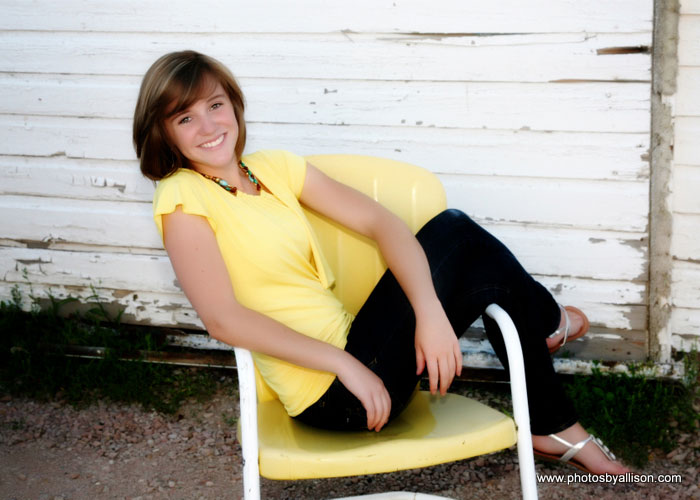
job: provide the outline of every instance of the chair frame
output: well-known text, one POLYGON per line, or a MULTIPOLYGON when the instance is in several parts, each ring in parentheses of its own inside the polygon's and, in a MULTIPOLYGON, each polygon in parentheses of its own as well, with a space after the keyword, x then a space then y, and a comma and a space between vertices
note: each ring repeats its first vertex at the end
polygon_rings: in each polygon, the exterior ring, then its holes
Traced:
MULTIPOLYGON (((530 425, 523 356, 517 331, 509 315, 499 305, 491 304, 486 309, 485 313, 495 320, 499 327, 504 339, 508 359, 513 407, 513 413, 517 431, 517 443, 522 493, 525 500, 537 499, 537 488, 530 425)), ((234 347, 239 379, 241 444, 242 448, 244 495, 245 500, 260 500, 260 486, 257 405, 255 370, 251 353, 246 349, 234 347)))

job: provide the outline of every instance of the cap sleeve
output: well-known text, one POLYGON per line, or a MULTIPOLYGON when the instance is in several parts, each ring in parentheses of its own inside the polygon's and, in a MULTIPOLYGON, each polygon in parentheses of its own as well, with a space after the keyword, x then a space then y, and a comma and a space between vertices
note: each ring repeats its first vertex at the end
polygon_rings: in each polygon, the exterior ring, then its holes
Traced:
POLYGON ((206 201, 207 199, 206 192, 197 174, 185 169, 181 169, 159 182, 153 198, 153 209, 154 219, 160 235, 163 239, 162 216, 173 212, 180 205, 185 213, 205 217, 214 231, 216 231, 216 223, 210 216, 206 201))

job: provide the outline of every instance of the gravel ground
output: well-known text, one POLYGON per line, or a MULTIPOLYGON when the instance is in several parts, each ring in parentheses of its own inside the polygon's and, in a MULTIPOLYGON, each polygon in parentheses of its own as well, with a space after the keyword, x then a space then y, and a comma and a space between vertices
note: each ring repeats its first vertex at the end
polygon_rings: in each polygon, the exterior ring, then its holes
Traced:
MULTIPOLYGON (((128 405, 100 402, 79 410, 58 402, 39 402, 6 396, 0 399, 0 498, 5 499, 192 499, 237 499, 242 497, 240 448, 236 438, 237 401, 228 388, 205 402, 186 402, 176 416, 166 416, 128 405)), ((519 499, 520 492, 517 459, 514 449, 499 453, 444 465, 383 475, 303 481, 262 481, 263 499, 320 499, 392 491, 416 491, 457 499, 519 499)), ((635 499, 700 499, 700 435, 687 435, 679 448, 664 456, 656 455, 640 474, 680 474, 683 482, 675 484, 638 482, 622 484, 578 483, 574 485, 539 483, 539 495, 544 499, 630 498, 635 499)), ((578 470, 553 464, 537 463, 537 474, 574 474, 578 470)), ((485 397, 487 403, 503 406, 496 395, 485 397)))

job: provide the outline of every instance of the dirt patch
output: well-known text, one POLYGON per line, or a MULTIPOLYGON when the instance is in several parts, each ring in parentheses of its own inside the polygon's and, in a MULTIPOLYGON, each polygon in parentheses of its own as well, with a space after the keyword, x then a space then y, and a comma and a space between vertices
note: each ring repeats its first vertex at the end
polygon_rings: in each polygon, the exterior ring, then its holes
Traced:
MULTIPOLYGON (((5 499, 204 499, 237 499, 242 497, 240 448, 236 436, 237 398, 223 390, 207 402, 187 402, 175 416, 165 416, 132 406, 103 402, 78 410, 61 403, 46 403, 6 397, 0 402, 0 498, 5 499)), ((390 491, 416 491, 458 499, 520 499, 517 455, 513 449, 500 453, 433 467, 381 475, 317 480, 262 482, 263 499, 321 499, 390 491)), ((682 483, 643 483, 607 484, 579 483, 572 485, 539 483, 539 494, 542 499, 621 498, 644 499, 700 499, 700 436, 688 435, 677 449, 664 456, 655 456, 640 474, 681 474, 682 483)), ((576 473, 575 469, 537 462, 538 474, 567 476, 576 473)))

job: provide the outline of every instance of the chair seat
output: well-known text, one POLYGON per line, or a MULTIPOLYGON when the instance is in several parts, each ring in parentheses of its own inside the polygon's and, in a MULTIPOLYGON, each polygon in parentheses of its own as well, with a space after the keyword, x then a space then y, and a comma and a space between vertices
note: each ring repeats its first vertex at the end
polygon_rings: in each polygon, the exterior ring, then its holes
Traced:
POLYGON ((299 479, 348 476, 389 472, 433 465, 489 453, 509 447, 516 443, 516 432, 513 420, 503 414, 476 401, 459 395, 431 396, 427 391, 418 391, 405 411, 380 432, 349 432, 325 431, 310 427, 289 417, 280 402, 276 400, 259 403, 258 410, 260 474, 271 479, 299 479))

